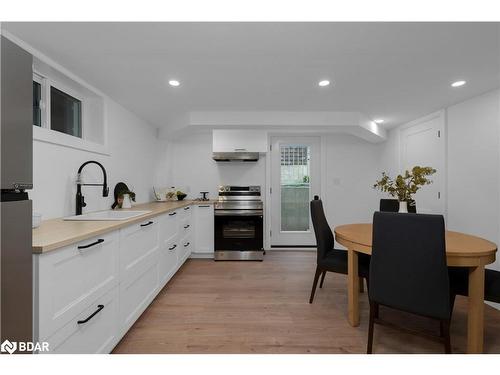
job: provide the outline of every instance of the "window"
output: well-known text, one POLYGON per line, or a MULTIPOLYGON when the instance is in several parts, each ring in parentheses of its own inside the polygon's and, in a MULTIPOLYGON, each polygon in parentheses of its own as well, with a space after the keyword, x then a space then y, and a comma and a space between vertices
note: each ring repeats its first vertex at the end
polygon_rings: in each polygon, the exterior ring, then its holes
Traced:
POLYGON ((33 125, 35 126, 42 127, 41 98, 42 90, 41 85, 39 82, 33 81, 33 125))
POLYGON ((51 129, 57 131, 81 138, 82 136, 82 115, 81 101, 66 93, 52 86, 51 85, 50 100, 50 108, 51 112, 50 116, 51 122, 51 129))

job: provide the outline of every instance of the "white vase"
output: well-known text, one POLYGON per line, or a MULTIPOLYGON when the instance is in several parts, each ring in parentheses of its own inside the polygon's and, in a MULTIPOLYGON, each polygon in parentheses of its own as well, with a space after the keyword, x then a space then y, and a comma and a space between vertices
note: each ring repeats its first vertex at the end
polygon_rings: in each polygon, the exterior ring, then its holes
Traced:
POLYGON ((129 194, 124 194, 123 197, 123 201, 121 209, 122 208, 132 208, 131 201, 129 194))
POLYGON ((399 211, 397 212, 402 213, 408 213, 407 201, 399 201, 399 211))

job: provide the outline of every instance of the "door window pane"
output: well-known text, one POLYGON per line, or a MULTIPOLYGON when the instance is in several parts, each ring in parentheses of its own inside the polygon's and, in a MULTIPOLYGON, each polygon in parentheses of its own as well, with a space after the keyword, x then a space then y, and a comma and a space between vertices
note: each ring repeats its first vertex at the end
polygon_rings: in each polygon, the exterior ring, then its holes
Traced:
POLYGON ((41 97, 41 84, 37 82, 33 81, 33 125, 41 127, 41 109, 40 105, 41 97))
POLYGON ((81 101, 51 86, 51 129, 81 138, 82 137, 81 130, 81 101))
POLYGON ((280 145, 281 161, 281 178, 280 182, 281 188, 281 231, 308 231, 310 228, 310 215, 309 211, 310 191, 310 147, 301 145, 280 145))

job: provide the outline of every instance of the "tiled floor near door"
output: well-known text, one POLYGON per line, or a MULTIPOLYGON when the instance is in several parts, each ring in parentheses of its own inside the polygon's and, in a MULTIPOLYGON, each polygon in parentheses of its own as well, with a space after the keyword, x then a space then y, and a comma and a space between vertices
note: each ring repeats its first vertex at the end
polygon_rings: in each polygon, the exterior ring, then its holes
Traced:
MULTIPOLYGON (((363 293, 360 299, 361 323, 359 327, 350 327, 347 321, 346 277, 342 275, 328 273, 323 289, 318 289, 313 305, 308 303, 315 266, 316 252, 268 251, 264 262, 216 262, 209 260, 189 260, 163 290, 116 347, 113 353, 364 353, 366 349, 368 310, 367 294, 363 293)), ((376 325, 374 347, 374 353, 442 353, 442 345, 432 341, 376 325)), ((455 353, 464 353, 466 348, 467 300, 457 296, 451 328, 452 348, 455 353)), ((500 353, 500 311, 485 306, 485 353, 500 353)), ((399 320, 418 328, 438 330, 437 323, 392 311, 381 308, 381 317, 390 315, 393 321, 399 320)))

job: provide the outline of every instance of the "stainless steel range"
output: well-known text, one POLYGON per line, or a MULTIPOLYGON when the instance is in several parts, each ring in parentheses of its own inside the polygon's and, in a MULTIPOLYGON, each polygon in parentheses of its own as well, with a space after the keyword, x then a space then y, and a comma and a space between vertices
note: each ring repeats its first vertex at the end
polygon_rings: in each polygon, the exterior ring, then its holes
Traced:
POLYGON ((215 253, 214 260, 263 260, 264 255, 263 242, 263 205, 260 186, 220 186, 218 202, 215 205, 215 253))

